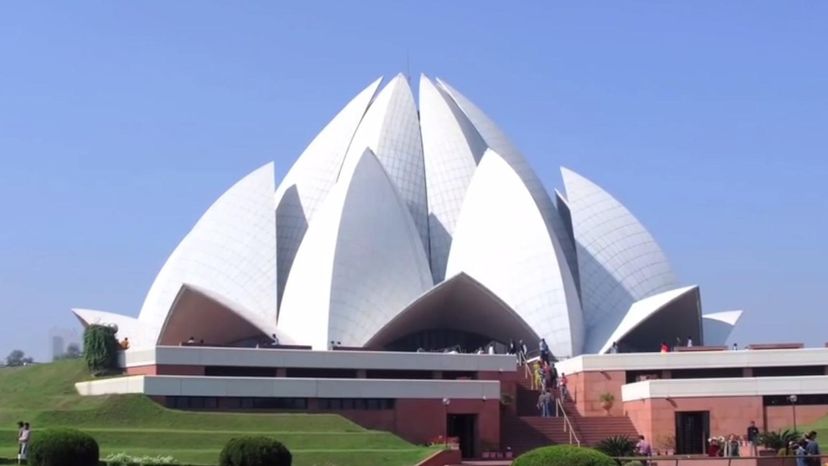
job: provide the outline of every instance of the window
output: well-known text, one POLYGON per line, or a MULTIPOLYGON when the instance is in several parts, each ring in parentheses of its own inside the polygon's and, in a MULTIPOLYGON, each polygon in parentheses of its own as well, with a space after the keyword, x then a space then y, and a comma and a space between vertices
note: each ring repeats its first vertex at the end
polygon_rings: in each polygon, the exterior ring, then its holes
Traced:
POLYGON ((818 376, 825 375, 825 366, 794 366, 778 367, 758 367, 753 369, 753 377, 772 377, 795 376, 818 376))
POLYGON ((349 398, 344 399, 328 398, 322 398, 318 400, 318 405, 320 410, 389 410, 394 408, 394 399, 376 399, 370 398, 366 399, 360 398, 353 399, 349 398))
MULTIPOLYGON (((828 394, 816 394, 814 395, 797 395, 796 406, 804 405, 828 405, 828 394)), ((792 404, 789 398, 789 395, 776 395, 772 396, 763 396, 763 406, 789 406, 792 404)))

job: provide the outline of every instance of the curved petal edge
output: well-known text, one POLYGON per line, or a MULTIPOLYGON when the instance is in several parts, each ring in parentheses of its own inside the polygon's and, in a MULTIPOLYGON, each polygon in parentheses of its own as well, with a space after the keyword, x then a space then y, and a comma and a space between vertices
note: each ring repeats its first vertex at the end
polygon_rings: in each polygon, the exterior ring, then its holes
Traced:
POLYGON ((315 349, 327 349, 332 345, 361 346, 407 305, 433 285, 426 255, 423 250, 419 234, 406 205, 400 198, 380 163, 370 150, 366 150, 353 172, 342 176, 311 223, 297 254, 284 294, 278 328, 298 343, 310 345, 315 349))
POLYGON ((547 228, 542 215, 530 192, 512 166, 496 152, 490 149, 485 153, 469 186, 455 231, 447 268, 447 275, 466 273, 490 290, 516 311, 539 336, 546 338, 552 352, 558 357, 567 357, 581 354, 583 344, 584 332, 576 287, 568 270, 566 259, 557 247, 547 228))

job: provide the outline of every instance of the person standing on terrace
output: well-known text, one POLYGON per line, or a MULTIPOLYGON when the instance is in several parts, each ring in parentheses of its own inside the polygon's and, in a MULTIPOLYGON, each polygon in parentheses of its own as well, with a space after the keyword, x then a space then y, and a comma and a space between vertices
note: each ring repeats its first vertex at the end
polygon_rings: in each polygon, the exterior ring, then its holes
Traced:
POLYGON ((550 390, 543 390, 539 396, 537 406, 541 412, 541 417, 551 417, 551 404, 552 396, 550 390))
POLYGON ((746 437, 749 444, 750 454, 756 457, 757 451, 756 446, 758 442, 759 433, 759 429, 755 426, 755 421, 750 421, 749 427, 747 429, 747 433, 746 437))
POLYGON ((539 345, 540 359, 544 362, 548 364, 550 361, 549 347, 544 338, 541 338, 539 345))

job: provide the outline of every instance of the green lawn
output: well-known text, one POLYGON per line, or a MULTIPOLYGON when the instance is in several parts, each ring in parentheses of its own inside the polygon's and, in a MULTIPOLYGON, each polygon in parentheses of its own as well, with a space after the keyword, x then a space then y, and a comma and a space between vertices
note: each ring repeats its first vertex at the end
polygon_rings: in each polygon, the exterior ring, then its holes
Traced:
POLYGON ((828 440, 828 415, 813 424, 808 426, 801 426, 797 429, 801 431, 801 432, 806 433, 812 430, 817 430, 819 443, 823 446, 828 440))
POLYGON ((134 455, 171 455, 180 462, 209 465, 214 464, 223 445, 230 438, 246 434, 264 434, 275 437, 286 445, 294 455, 294 464, 298 466, 411 466, 435 450, 409 444, 391 433, 367 430, 340 416, 317 414, 217 413, 180 411, 167 409, 142 396, 136 395, 93 397, 81 397, 76 394, 73 383, 90 378, 81 361, 65 361, 56 363, 19 368, 0 368, 0 457, 14 457, 16 446, 16 421, 21 420, 32 422, 35 436, 38 429, 62 426, 78 428, 92 434, 100 444, 103 454, 125 452, 134 455))

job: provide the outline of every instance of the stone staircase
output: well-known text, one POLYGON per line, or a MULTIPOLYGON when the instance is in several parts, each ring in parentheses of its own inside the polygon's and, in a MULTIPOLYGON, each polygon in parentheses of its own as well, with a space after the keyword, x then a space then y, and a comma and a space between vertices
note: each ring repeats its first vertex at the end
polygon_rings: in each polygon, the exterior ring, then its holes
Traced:
POLYGON ((501 441, 503 450, 509 447, 516 455, 540 446, 552 444, 569 444, 569 435, 564 432, 564 418, 544 418, 537 416, 516 416, 505 413, 501 420, 501 441))
MULTIPOLYGON (((503 411, 501 418, 501 426, 502 448, 510 447, 516 455, 528 450, 545 445, 570 443, 570 434, 564 431, 565 421, 564 416, 545 418, 540 417, 536 405, 539 394, 538 390, 532 390, 530 380, 520 377, 518 381, 516 401, 516 415, 503 411)), ((582 445, 591 446, 610 436, 624 435, 634 439, 638 434, 628 416, 581 416, 572 401, 565 401, 563 405, 576 434, 582 445)))
POLYGON ((582 445, 593 446, 608 437, 622 435, 633 439, 637 439, 638 433, 628 416, 580 416, 572 402, 566 402, 565 408, 582 444, 582 445))

